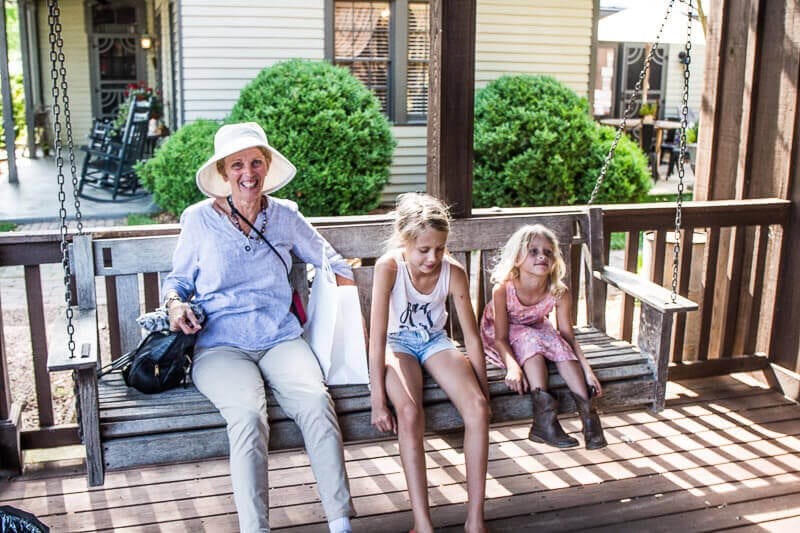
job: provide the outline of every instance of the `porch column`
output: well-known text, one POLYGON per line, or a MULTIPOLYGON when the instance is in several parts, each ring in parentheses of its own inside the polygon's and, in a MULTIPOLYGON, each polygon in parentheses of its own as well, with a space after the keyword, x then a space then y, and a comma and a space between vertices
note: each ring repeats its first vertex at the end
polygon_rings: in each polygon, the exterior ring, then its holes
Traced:
POLYGON ((8 60, 8 49, 5 4, 3 4, 3 12, 0 18, 0 74, 1 80, 0 91, 2 91, 3 125, 4 127, 5 139, 8 161, 8 179, 10 184, 17 184, 18 180, 15 156, 15 140, 13 109, 8 60))
POLYGON ((476 0, 430 0, 431 53, 429 67, 429 79, 427 128, 427 192, 449 204, 453 217, 468 217, 472 210, 473 151, 475 51, 476 0))

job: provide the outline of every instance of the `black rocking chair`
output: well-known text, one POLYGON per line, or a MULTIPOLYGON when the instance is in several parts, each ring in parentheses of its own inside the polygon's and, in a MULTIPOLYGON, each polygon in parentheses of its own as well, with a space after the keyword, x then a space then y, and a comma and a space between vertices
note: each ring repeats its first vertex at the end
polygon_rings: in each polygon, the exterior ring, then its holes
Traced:
POLYGON ((142 160, 146 141, 150 108, 150 100, 134 100, 131 105, 124 128, 118 133, 110 122, 95 120, 89 138, 89 143, 81 148, 86 154, 82 168, 78 189, 78 193, 81 197, 97 201, 127 201, 146 196, 146 191, 138 191, 138 178, 133 167, 138 161, 142 160), (86 185, 111 192, 111 198, 93 196, 83 193, 86 185))

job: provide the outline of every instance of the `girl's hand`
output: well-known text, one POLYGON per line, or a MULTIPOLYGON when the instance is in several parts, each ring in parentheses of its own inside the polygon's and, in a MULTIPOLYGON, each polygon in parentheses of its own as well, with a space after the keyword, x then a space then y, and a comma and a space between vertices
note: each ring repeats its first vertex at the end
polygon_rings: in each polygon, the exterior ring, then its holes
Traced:
POLYGON ((526 378, 522 370, 517 364, 513 366, 509 366, 505 378, 505 382, 509 389, 514 391, 521 395, 522 395, 530 389, 526 378))
POLYGON ((168 310, 169 326, 171 331, 177 331, 179 330, 188 335, 193 334, 200 330, 201 326, 189 304, 185 302, 170 302, 168 310))
POLYGON ((599 381, 592 370, 589 369, 585 372, 586 376, 586 382, 588 386, 594 388, 596 392, 596 396, 598 397, 602 396, 602 389, 601 385, 599 381))
POLYGON ((397 427, 396 420, 386 405, 378 407, 373 407, 371 414, 371 425, 381 432, 391 432, 397 435, 397 427))

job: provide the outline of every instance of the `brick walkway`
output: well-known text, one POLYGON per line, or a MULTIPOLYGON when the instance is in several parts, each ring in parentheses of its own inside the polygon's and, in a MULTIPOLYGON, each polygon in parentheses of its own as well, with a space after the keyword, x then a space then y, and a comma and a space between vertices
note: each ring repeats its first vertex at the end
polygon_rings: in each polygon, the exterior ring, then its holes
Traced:
MULTIPOLYGON (((58 231, 61 227, 59 221, 39 221, 37 222, 18 224, 13 231, 58 231)), ((83 225, 84 229, 88 228, 97 227, 127 226, 127 217, 121 218, 95 219, 84 220, 83 225)), ((75 230, 76 224, 74 219, 68 221, 68 227, 71 232, 75 230)))

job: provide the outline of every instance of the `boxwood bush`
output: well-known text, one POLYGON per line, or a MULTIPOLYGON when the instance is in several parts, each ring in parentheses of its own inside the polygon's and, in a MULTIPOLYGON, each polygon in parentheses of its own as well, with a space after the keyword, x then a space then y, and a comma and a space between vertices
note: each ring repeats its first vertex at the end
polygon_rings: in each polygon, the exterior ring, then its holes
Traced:
MULTIPOLYGON (((596 203, 630 203, 644 201, 652 185, 647 159, 638 144, 623 134, 618 144, 597 197, 596 203)), ((598 124, 593 134, 594 138, 588 156, 584 177, 576 182, 576 203, 585 204, 590 198, 604 161, 616 135, 616 129, 598 124)))
POLYGON ((221 125, 213 121, 201 120, 182 127, 169 137, 166 141, 146 163, 137 165, 137 173, 144 188, 153 193, 153 201, 162 208, 176 216, 180 215, 186 207, 206 197, 196 186, 195 173, 213 154, 214 136, 221 125))
MULTIPOLYGON (((608 136, 590 117, 588 101, 552 77, 544 76, 516 75, 499 77, 477 93, 475 108, 475 124, 474 203, 475 207, 558 205, 584 203, 588 200, 610 143, 608 136)), ((649 182, 642 182, 641 177, 647 178, 646 161, 636 146, 627 139, 623 139, 605 179, 598 202, 609 201, 623 202, 638 200, 649 187, 649 182)))
POLYGON ((243 89, 229 117, 232 122, 255 121, 263 127, 271 144, 292 161, 297 168, 297 177, 275 195, 295 200, 305 216, 364 214, 379 205, 381 189, 386 184, 395 144, 388 121, 381 111, 379 100, 346 69, 323 62, 292 60, 274 65, 261 71, 257 77, 243 89))

